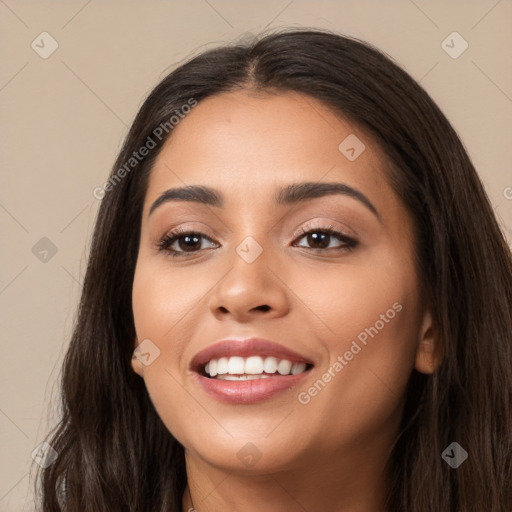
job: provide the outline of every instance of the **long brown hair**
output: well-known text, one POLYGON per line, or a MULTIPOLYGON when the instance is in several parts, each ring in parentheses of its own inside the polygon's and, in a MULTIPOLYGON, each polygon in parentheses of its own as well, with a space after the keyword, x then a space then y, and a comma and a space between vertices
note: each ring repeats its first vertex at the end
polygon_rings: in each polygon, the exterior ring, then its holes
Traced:
POLYGON ((138 250, 142 209, 150 171, 164 141, 173 134, 171 129, 139 163, 119 179, 119 170, 159 127, 192 98, 197 101, 219 93, 242 88, 279 92, 294 91, 309 95, 369 132, 387 155, 389 181, 404 202, 416 226, 416 250, 419 277, 425 297, 433 310, 434 324, 444 351, 443 361, 433 375, 411 374, 402 424, 389 464, 393 484, 387 505, 392 512, 511 512, 512 504, 512 261, 510 252, 476 172, 456 133, 429 95, 390 58, 363 41, 322 31, 294 30, 271 34, 250 43, 228 45, 204 52, 171 72, 151 93, 136 116, 110 175, 116 178, 102 200, 97 219, 75 328, 65 359, 62 376, 62 419, 48 441, 59 455, 54 463, 40 473, 43 512, 181 511, 181 497, 186 485, 184 450, 159 419, 141 379, 132 372, 130 364, 135 336, 131 299, 131 291, 138 250), (454 441, 468 452, 468 460, 453 470, 440 455, 454 441))

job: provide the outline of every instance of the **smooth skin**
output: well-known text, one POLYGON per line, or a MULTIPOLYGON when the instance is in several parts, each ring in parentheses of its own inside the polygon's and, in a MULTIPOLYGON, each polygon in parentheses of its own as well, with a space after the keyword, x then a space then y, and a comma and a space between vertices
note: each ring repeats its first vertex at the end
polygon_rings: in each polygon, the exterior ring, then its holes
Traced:
POLYGON ((408 379, 413 369, 432 374, 441 358, 429 307, 423 300, 414 259, 412 219, 387 180, 385 155, 370 136, 314 99, 297 93, 272 94, 243 90, 221 94, 201 101, 173 131, 157 159, 151 173, 143 211, 140 245, 133 286, 133 311, 137 337, 133 346, 148 338, 161 352, 149 366, 134 357, 132 367, 142 377, 159 416, 185 449, 189 485, 183 496, 183 512, 194 506, 197 511, 294 512, 325 510, 340 512, 382 512, 389 479, 384 468, 400 424, 408 379), (267 338, 299 352, 315 363, 304 384, 254 404, 234 405, 216 401, 199 386, 189 364, 198 352, 222 339, 267 338), (356 198, 338 193, 306 200, 294 205, 276 205, 273 197, 279 188, 299 182, 343 183, 365 195, 377 211, 378 215, 356 198), (375 324, 397 302, 403 307, 306 405, 299 402, 298 393, 308 390, 351 346, 361 332, 375 324), (180 200, 164 202, 149 215, 150 206, 165 190, 188 185, 210 186, 225 197, 221 207, 180 200), (176 227, 202 235, 194 243, 181 237, 169 246, 183 255, 174 258, 157 244, 176 227), (235 248, 250 235, 264 252, 251 264, 240 257, 235 248), (352 162, 337 147, 351 133, 365 144, 365 150, 352 162), (236 454, 250 442, 261 457, 253 466, 246 465, 236 454), (318 239, 324 228, 332 228, 357 241, 353 247, 331 235, 318 239))

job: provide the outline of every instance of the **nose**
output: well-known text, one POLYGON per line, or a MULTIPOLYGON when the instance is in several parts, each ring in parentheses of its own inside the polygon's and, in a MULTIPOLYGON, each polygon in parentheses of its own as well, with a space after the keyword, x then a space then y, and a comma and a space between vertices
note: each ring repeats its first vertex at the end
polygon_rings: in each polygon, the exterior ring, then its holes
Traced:
POLYGON ((255 261, 248 263, 236 254, 234 258, 232 268, 216 285, 213 289, 209 301, 209 306, 212 313, 219 320, 231 319, 241 323, 246 323, 259 318, 277 318, 288 313, 290 306, 289 296, 285 285, 281 279, 276 276, 280 274, 268 266, 264 251, 255 261))

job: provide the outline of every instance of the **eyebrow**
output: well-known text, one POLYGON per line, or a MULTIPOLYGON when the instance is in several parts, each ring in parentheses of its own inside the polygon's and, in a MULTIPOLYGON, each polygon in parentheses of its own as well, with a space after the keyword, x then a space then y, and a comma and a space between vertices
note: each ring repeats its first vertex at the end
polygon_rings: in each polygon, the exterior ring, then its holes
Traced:
MULTIPOLYGON (((368 209, 380 220, 380 216, 378 211, 368 198, 360 191, 343 183, 333 182, 324 183, 312 182, 302 182, 288 185, 278 190, 274 197, 275 204, 284 206, 297 204, 301 202, 330 195, 341 195, 349 197, 359 201, 368 209)), ((214 189, 206 186, 193 185, 179 188, 174 188, 167 190, 156 199, 151 206, 148 215, 149 216, 162 204, 172 201, 187 201, 215 207, 222 208, 224 204, 224 198, 222 194, 214 189)))

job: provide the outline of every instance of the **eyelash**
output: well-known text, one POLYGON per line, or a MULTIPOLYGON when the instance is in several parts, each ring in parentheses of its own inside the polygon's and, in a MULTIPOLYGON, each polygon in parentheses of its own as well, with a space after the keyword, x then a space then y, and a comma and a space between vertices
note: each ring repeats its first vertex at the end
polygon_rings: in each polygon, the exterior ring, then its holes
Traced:
MULTIPOLYGON (((301 228, 293 240, 296 240, 312 233, 320 233, 328 235, 345 244, 339 247, 329 248, 311 248, 312 251, 327 251, 334 250, 342 252, 353 250, 358 244, 357 241, 341 232, 334 230, 332 225, 331 227, 301 228)), ((177 228, 164 236, 157 244, 159 251, 167 252, 170 257, 186 257, 186 255, 196 253, 202 250, 192 251, 178 251, 169 248, 174 242, 188 235, 199 235, 199 238, 203 237, 211 241, 211 239, 201 232, 190 230, 183 228, 177 228)))

